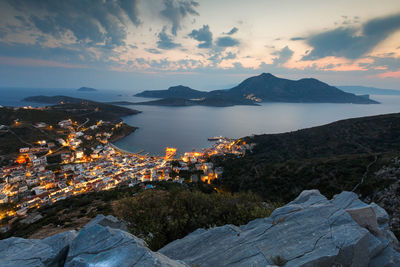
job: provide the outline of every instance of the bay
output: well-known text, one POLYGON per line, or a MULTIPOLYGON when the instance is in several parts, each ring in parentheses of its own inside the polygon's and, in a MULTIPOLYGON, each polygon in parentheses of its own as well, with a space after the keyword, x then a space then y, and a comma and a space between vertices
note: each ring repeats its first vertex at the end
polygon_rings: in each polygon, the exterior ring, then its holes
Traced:
POLYGON ((201 106, 179 107, 137 106, 127 106, 143 111, 143 113, 123 118, 124 122, 130 125, 140 127, 135 132, 115 144, 119 147, 132 152, 144 151, 154 155, 163 155, 166 146, 178 148, 178 153, 182 153, 209 147, 213 144, 206 139, 220 135, 232 138, 238 138, 254 134, 273 133, 281 133, 325 124, 339 120, 358 117, 400 112, 400 96, 371 96, 371 98, 381 102, 381 104, 371 105, 341 104, 279 103, 264 103, 260 106, 208 107, 201 106))
MULTIPOLYGON (((390 96, 374 95, 370 97, 382 104, 370 105, 342 104, 333 104, 323 103, 319 104, 303 103, 264 103, 260 106, 209 107, 201 106, 179 107, 144 106, 132 105, 127 107, 142 111, 142 113, 123 118, 124 122, 139 128, 130 135, 116 142, 115 145, 127 151, 138 152, 142 150, 153 155, 163 155, 166 147, 176 147, 180 154, 194 150, 199 151, 212 145, 207 139, 216 136, 224 136, 232 138, 238 138, 254 134, 273 133, 281 133, 325 124, 343 119, 375 115, 400 112, 400 96, 390 96)), ((81 92, 74 89, 10 88, 0 88, 0 105, 7 106, 42 106, 43 104, 32 103, 21 101, 24 97, 39 95, 53 96, 58 94, 104 102, 119 101, 142 102, 151 99, 133 97, 134 92, 118 90, 99 90, 95 92, 81 92)))

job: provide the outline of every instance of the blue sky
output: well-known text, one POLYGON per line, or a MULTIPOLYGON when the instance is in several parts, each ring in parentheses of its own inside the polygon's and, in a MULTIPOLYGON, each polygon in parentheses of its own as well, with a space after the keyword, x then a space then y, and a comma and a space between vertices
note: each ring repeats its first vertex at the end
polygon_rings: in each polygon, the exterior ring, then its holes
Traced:
POLYGON ((343 0, 331 1, 309 0, 290 0, 280 1, 266 0, 230 1, 156 0, 0 0, 0 86, 74 88, 82 86, 137 91, 145 89, 162 89, 173 85, 182 84, 198 89, 207 90, 227 88, 247 77, 264 72, 269 72, 278 76, 294 79, 313 77, 335 85, 362 85, 386 88, 400 89, 400 2, 396 0, 343 0))

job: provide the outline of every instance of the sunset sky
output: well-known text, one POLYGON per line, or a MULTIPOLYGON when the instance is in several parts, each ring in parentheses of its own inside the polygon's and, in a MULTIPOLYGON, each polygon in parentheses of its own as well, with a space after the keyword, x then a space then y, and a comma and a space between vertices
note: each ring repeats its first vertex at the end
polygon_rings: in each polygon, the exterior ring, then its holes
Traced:
POLYGON ((332 1, 310 0, 205 0, 195 1, 173 0, 71 0, 65 1, 43 0, 0 0, 0 86, 74 88, 82 86, 138 91, 144 89, 163 89, 173 85, 182 84, 201 90, 226 89, 247 77, 269 71, 276 76, 294 79, 313 77, 334 85, 360 85, 396 89, 400 89, 400 0, 340 0, 332 1))

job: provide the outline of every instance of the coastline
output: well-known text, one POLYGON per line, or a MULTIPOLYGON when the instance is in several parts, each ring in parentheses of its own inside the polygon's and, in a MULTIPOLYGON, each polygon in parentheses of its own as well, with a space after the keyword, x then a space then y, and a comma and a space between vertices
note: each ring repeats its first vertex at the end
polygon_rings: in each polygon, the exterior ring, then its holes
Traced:
POLYGON ((116 142, 128 136, 134 132, 139 128, 137 127, 131 126, 125 123, 123 123, 120 129, 121 129, 120 132, 112 135, 109 141, 111 143, 116 142))

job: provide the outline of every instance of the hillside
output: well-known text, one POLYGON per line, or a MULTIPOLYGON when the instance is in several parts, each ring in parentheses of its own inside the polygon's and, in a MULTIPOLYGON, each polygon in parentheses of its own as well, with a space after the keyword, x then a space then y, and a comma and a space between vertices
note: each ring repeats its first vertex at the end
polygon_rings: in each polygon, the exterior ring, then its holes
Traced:
POLYGON ((140 97, 161 98, 174 98, 193 99, 200 98, 204 97, 207 93, 207 92, 200 91, 192 89, 188 87, 180 85, 176 86, 174 86, 169 88, 166 90, 158 90, 144 91, 135 95, 135 96, 140 97))
MULTIPOLYGON (((68 103, 53 105, 36 109, 12 108, 4 107, 0 108, 0 119, 1 123, 5 128, 0 131, 0 153, 3 157, 0 160, 1 165, 6 158, 11 158, 22 147, 30 146, 39 140, 53 140, 66 137, 60 133, 57 127, 59 121, 70 119, 74 121, 78 124, 94 123, 100 120, 108 121, 112 124, 123 121, 120 117, 139 113, 139 111, 117 106, 90 101, 82 100, 78 104, 76 99, 71 99, 77 103, 68 103), (46 127, 40 128, 35 125, 43 121, 47 125, 52 125, 53 128, 46 127)), ((123 123, 121 127, 115 133, 110 140, 114 141, 133 132, 136 128, 123 123)), ((44 101, 47 97, 38 98, 44 101)), ((49 101, 54 101, 52 97, 49 101)), ((62 99, 68 99, 63 96, 62 99)))
POLYGON ((287 133, 277 134, 258 135, 244 138, 243 141, 257 144, 253 151, 242 158, 214 158, 215 163, 224 167, 223 177, 217 183, 228 190, 237 191, 245 191, 250 190, 259 194, 266 200, 283 202, 287 202, 303 190, 314 188, 318 189, 325 195, 330 197, 345 190, 354 190, 368 201, 375 201, 386 209, 392 215, 391 225, 396 232, 400 233, 399 215, 400 205, 400 199, 395 192, 400 186, 396 173, 400 172, 400 163, 398 159, 400 155, 400 114, 383 115, 344 120, 322 126, 287 133))

